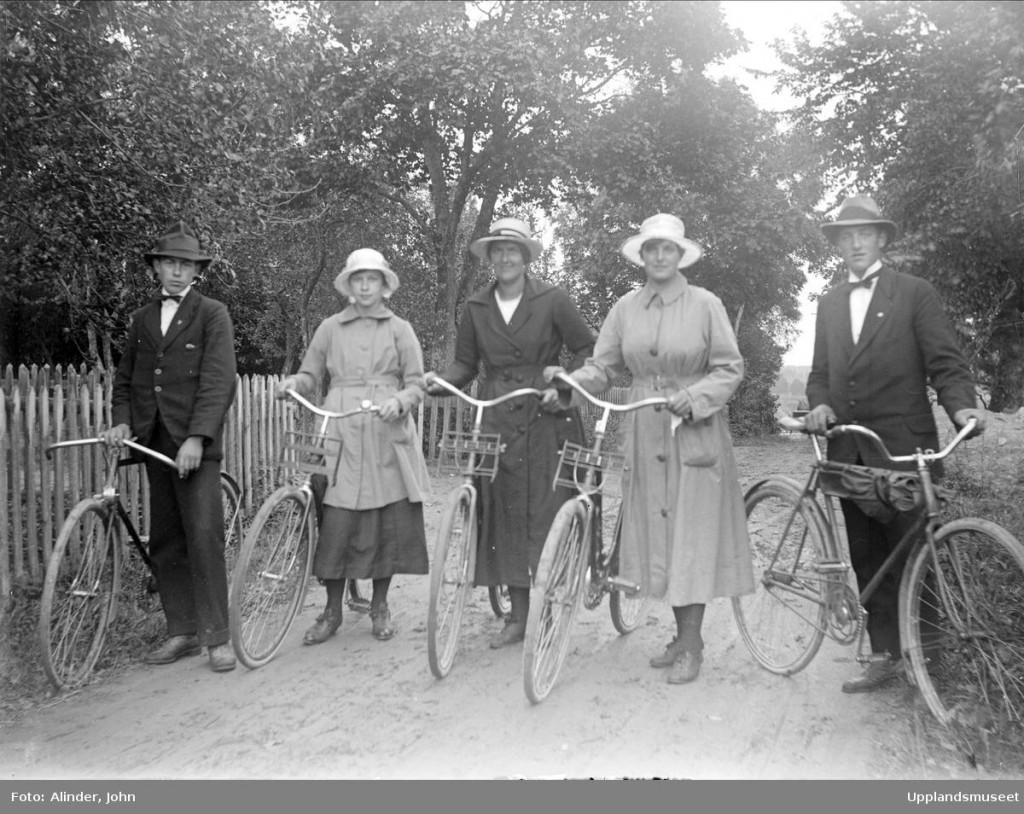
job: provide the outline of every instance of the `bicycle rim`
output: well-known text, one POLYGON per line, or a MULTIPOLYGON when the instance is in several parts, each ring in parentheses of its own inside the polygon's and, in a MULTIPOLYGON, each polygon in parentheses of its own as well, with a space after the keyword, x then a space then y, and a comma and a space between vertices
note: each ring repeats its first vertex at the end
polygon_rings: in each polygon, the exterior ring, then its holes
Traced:
POLYGON ((71 688, 85 683, 101 654, 108 626, 115 614, 120 578, 120 550, 118 546, 117 520, 101 501, 91 500, 77 504, 63 526, 48 563, 43 591, 38 631, 45 673, 56 688, 71 688))
MULTIPOLYGON (((644 593, 629 594, 617 589, 611 591, 610 600, 610 611, 613 625, 620 634, 625 635, 633 632, 644 618, 650 600, 644 593)), ((614 576, 619 576, 622 516, 621 506, 613 532, 613 550, 609 564, 609 575, 614 576)))
POLYGON ((741 636, 754 657, 766 670, 781 675, 790 675, 804 668, 814 657, 821 645, 826 627, 828 578, 816 570, 817 557, 824 549, 824 540, 817 519, 801 496, 800 490, 784 482, 768 481, 758 485, 746 495, 747 526, 750 537, 755 579, 755 593, 732 599, 733 611, 741 636))
POLYGON ((475 519, 476 492, 464 487, 452 493, 448 500, 436 543, 432 567, 430 604, 428 610, 428 659, 431 671, 438 678, 444 678, 453 666, 466 599, 474 576, 472 572, 476 542, 475 519))
POLYGON ((540 703, 550 693, 566 656, 573 622, 580 603, 587 555, 586 538, 588 511, 581 501, 575 500, 562 506, 555 518, 545 542, 531 591, 523 657, 524 689, 531 703, 540 703))
POLYGON ((900 614, 904 652, 915 682, 930 711, 943 724, 959 723, 997 732, 1024 724, 1024 546, 1005 529, 989 521, 967 518, 944 524, 935 535, 935 557, 927 544, 917 549, 904 575, 900 593, 900 614))
POLYGON ((237 561, 231 587, 230 624, 232 642, 239 661, 251 668, 262 666, 274 656, 280 647, 303 600, 311 568, 315 532, 305 493, 301 489, 289 486, 277 490, 262 506, 246 536, 237 561))
POLYGON ((238 554, 243 542, 239 490, 232 480, 222 471, 220 481, 223 509, 225 555, 226 573, 230 584, 238 554))

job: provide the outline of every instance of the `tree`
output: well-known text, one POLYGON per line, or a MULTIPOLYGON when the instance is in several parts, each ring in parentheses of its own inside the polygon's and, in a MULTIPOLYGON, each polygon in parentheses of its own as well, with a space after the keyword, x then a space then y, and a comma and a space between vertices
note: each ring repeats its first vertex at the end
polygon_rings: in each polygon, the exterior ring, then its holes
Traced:
POLYGON ((789 54, 780 54, 790 70, 785 84, 808 99, 796 120, 820 147, 820 170, 832 189, 874 191, 884 211, 903 226, 904 235, 888 254, 898 268, 931 280, 941 293, 977 375, 990 394, 990 409, 1016 408, 1024 402, 1024 212, 1018 176, 1020 143, 1013 140, 1024 124, 1024 5, 1004 2, 890 2, 884 3, 847 3, 820 47, 804 41, 789 54))

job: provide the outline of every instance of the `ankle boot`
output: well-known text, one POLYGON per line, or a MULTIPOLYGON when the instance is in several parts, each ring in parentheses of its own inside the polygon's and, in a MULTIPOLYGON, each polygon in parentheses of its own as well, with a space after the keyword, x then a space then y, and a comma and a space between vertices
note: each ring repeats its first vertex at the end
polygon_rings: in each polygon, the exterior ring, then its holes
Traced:
POLYGON ((504 627, 489 642, 491 649, 497 649, 523 641, 525 637, 526 622, 528 617, 529 601, 529 588, 509 587, 511 610, 509 617, 505 620, 504 627))

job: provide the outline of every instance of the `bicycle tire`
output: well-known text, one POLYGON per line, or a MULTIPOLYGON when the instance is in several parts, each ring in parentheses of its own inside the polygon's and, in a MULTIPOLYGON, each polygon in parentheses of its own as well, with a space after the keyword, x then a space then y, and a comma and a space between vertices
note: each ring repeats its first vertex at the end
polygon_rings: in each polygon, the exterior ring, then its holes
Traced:
POLYGON ((741 637, 758 663, 769 672, 790 676, 806 667, 819 650, 827 627, 827 601, 830 578, 814 569, 816 561, 826 549, 822 523, 809 500, 802 497, 802 487, 789 479, 773 478, 755 485, 744 496, 755 575, 755 590, 753 594, 732 598, 732 607, 741 637))
POLYGON ((576 498, 564 503, 556 515, 545 541, 530 594, 530 606, 526 629, 523 656, 524 689, 530 701, 536 705, 545 699, 552 689, 565 659, 574 620, 580 606, 587 563, 589 510, 583 500, 576 498))
POLYGON ((476 550, 476 490, 464 484, 451 493, 447 501, 437 539, 431 571, 430 601, 427 620, 428 660, 431 671, 437 678, 444 678, 450 671, 455 659, 459 633, 467 597, 473 584, 476 550))
POLYGON ((102 500, 88 498, 74 506, 62 527, 48 562, 42 596, 38 633, 45 674, 57 689, 78 687, 86 682, 102 652, 108 627, 115 615, 120 584, 121 556, 118 519, 102 500))
POLYGON ((262 505, 246 535, 236 565, 231 585, 229 616, 231 640, 238 659, 249 668, 257 668, 269 662, 279 650, 302 603, 308 583, 316 540, 316 530, 308 493, 296 486, 284 486, 275 491, 262 505))
MULTIPOLYGON (((612 589, 610 596, 609 607, 613 626, 622 635, 626 635, 634 631, 640 624, 646 614, 649 603, 649 597, 641 592, 635 595, 630 595, 619 589, 612 589)), ((614 577, 619 575, 619 570, 622 518, 622 511, 621 507, 614 527, 613 549, 608 573, 614 577)))
POLYGON ((511 602, 508 587, 503 585, 493 585, 488 587, 489 600, 492 610, 497 617, 501 619, 506 619, 510 617, 511 611, 511 602))
POLYGON ((222 498, 224 527, 225 559, 227 578, 230 584, 238 554, 243 542, 242 523, 240 507, 240 491, 234 479, 223 470, 220 474, 220 489, 222 498))
POLYGON ((1011 533, 991 521, 964 517, 941 526, 935 534, 935 558, 929 545, 921 544, 912 554, 900 583, 899 610, 905 663, 909 661, 911 676, 935 719, 947 725, 957 721, 983 726, 991 721, 997 730, 1024 723, 1024 546, 1011 533))

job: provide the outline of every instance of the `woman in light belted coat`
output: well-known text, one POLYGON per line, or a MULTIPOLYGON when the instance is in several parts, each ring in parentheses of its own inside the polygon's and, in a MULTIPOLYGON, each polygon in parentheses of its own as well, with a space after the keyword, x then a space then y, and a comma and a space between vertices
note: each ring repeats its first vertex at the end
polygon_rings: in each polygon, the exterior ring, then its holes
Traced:
POLYGON ((626 259, 645 268, 646 285, 622 297, 610 311, 600 331, 593 357, 571 375, 589 392, 602 392, 627 368, 632 374, 630 401, 659 395, 670 398, 668 411, 641 410, 628 414, 624 436, 627 469, 623 481, 621 575, 655 598, 666 597, 674 612, 677 633, 664 652, 650 660, 653 667, 671 667, 669 683, 684 683, 696 679, 703 659, 702 623, 705 606, 713 597, 729 597, 753 592, 752 568, 744 507, 727 421, 723 409, 743 377, 743 361, 721 300, 707 290, 690 284, 681 271, 701 257, 701 247, 685 237, 684 223, 675 216, 660 213, 644 221, 639 234, 626 240, 621 250, 626 259))
MULTIPOLYGON (((578 411, 560 408, 556 391, 543 381, 544 367, 557 364, 561 354, 568 350, 570 369, 577 367, 593 350, 593 334, 566 292, 530 276, 526 270, 542 249, 523 220, 503 217, 492 224, 488 235, 473 242, 469 249, 480 258, 490 260, 495 271, 496 282, 467 299, 458 330, 453 363, 440 376, 461 388, 476 377, 481 361, 485 370, 479 398, 490 399, 520 388, 548 389, 544 403, 529 395, 488 410, 484 416, 484 432, 501 434, 502 451, 493 483, 483 478, 480 487, 481 520, 475 581, 477 585, 508 585, 512 612, 489 646, 497 649, 523 640, 528 612, 529 590, 550 525, 561 504, 573 493, 566 488, 552 489, 563 441, 582 442, 582 424, 578 411)), ((447 392, 434 384, 427 391, 437 396, 447 392)))
POLYGON ((369 413, 330 422, 330 435, 340 441, 340 454, 328 458, 329 475, 313 571, 327 586, 327 604, 323 614, 304 636, 307 644, 320 644, 334 634, 341 623, 345 580, 373 579, 371 607, 372 633, 380 641, 394 636, 386 594, 395 573, 428 574, 428 562, 422 506, 429 489, 428 475, 411 410, 422 400, 423 374, 422 350, 409 322, 396 316, 384 304, 384 299, 397 289, 399 280, 381 253, 366 248, 353 251, 335 282, 336 289, 351 301, 348 307, 319 324, 297 374, 286 378, 276 388, 277 397, 284 398, 289 387, 307 395, 315 391, 325 373, 329 378, 329 390, 323 406, 329 411, 342 412, 357 408, 366 399, 380 406, 379 416, 369 413))

